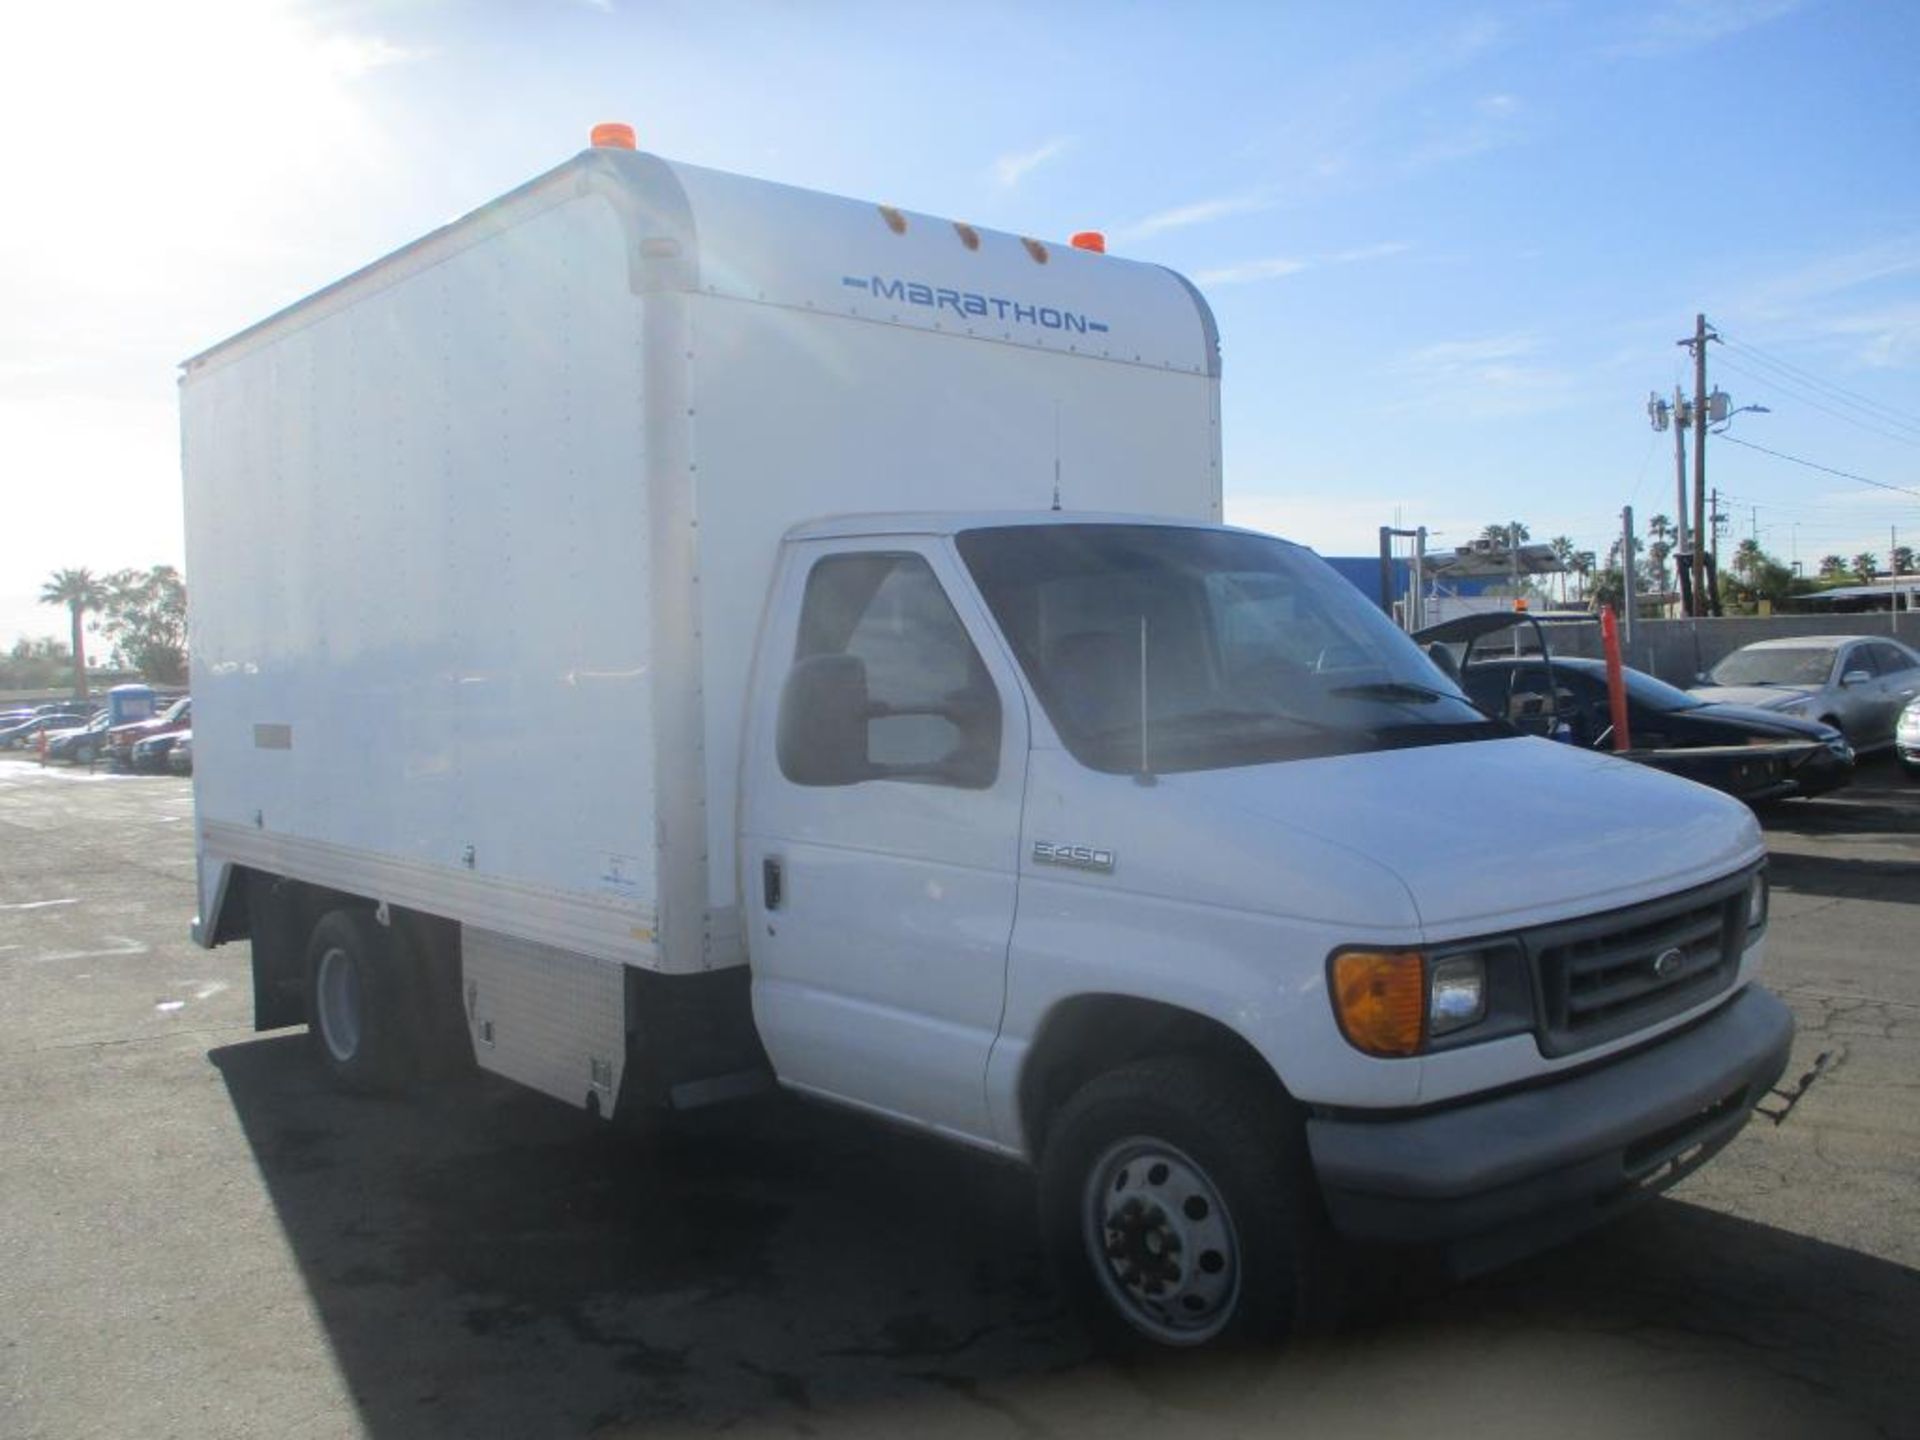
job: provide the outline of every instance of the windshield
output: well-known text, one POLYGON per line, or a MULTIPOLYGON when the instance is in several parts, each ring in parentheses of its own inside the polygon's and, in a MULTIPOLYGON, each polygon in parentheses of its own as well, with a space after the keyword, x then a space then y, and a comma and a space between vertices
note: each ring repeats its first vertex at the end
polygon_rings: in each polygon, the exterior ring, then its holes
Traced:
POLYGON ((1744 648, 1723 658, 1710 672, 1710 678, 1718 685, 1824 685, 1829 679, 1836 651, 1833 647, 1744 648))
POLYGON ((1373 749, 1496 738, 1516 732, 1486 717, 1360 592, 1308 551, 1269 537, 1199 528, 1140 525, 1048 525, 973 530, 957 537, 961 554, 1060 737, 1080 762, 1109 773, 1206 769, 1373 749))
MULTIPOLYGON (((1675 711, 1699 708, 1707 702, 1636 668, 1622 667, 1622 676, 1631 701, 1659 711, 1675 711)), ((1606 683, 1605 665, 1597 665, 1589 672, 1603 687, 1606 683)))

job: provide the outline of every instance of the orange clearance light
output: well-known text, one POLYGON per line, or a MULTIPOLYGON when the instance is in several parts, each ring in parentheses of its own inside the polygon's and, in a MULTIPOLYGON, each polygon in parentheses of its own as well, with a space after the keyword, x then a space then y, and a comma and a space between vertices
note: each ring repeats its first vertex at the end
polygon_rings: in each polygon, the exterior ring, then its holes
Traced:
POLYGON ((590 145, 596 148, 616 148, 630 150, 637 150, 637 137, 633 126, 620 122, 603 122, 593 126, 590 133, 590 145))
POLYGON ((1514 611, 1520 613, 1524 613, 1528 611, 1529 607, 1528 601, 1525 596, 1515 598, 1513 606, 1514 611))
POLYGON ((1422 1042, 1426 1000, 1423 956, 1417 952, 1347 951, 1335 956, 1332 966, 1333 1001, 1337 1019, 1347 1040, 1364 1053, 1384 1057, 1404 1057, 1417 1053, 1422 1042))
POLYGON ((1106 239, 1103 232, 1089 230, 1075 233, 1070 238, 1070 244, 1072 248, 1103 254, 1106 252, 1106 239))

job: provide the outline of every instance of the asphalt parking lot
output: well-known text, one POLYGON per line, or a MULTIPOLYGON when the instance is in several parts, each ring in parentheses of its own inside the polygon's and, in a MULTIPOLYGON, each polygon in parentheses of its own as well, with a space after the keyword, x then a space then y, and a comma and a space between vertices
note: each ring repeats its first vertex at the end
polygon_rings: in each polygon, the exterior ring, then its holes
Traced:
POLYGON ((647 1138, 618 1135, 557 1104, 482 1076, 390 1100, 341 1097, 321 1089, 300 1032, 252 1033, 245 946, 194 949, 190 785, 172 777, 97 777, 0 757, 0 1434, 8 1437, 901 1435, 1130 1436, 1920 1436, 1920 792, 1883 761, 1843 795, 1769 816, 1775 885, 1768 978, 1799 1016, 1793 1089, 1713 1164, 1607 1232, 1468 1285, 1390 1278, 1348 1330, 1273 1354, 1112 1366, 1059 1309, 1035 1247, 1030 1184, 1021 1172, 784 1099, 716 1113, 647 1138))

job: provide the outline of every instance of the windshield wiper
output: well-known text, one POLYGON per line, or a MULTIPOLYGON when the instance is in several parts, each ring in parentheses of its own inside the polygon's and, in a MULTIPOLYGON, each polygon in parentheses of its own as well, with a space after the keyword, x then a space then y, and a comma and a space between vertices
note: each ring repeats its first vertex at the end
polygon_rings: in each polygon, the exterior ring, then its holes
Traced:
MULTIPOLYGON (((1346 728, 1282 711, 1221 707, 1154 718, 1152 724, 1156 737, 1165 734, 1186 738, 1196 731, 1253 727, 1290 726, 1321 733, 1336 732, 1348 733, 1346 728)), ((1090 732, 1089 739, 1107 740, 1138 732, 1138 720, 1131 719, 1090 732)))
POLYGON ((1330 696, 1342 698, 1358 698, 1426 704, 1450 698, 1443 693, 1414 683, 1398 681, 1379 681, 1335 687, 1326 692, 1330 696))

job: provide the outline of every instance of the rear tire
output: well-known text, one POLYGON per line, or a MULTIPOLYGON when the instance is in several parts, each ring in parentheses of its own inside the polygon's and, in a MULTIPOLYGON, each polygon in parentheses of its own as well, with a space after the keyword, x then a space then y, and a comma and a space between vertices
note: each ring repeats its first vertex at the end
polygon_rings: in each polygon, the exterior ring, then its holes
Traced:
POLYGON ((1066 1292, 1103 1344, 1122 1350, 1222 1348, 1282 1338, 1332 1318, 1339 1271, 1336 1243, 1314 1192, 1300 1115, 1273 1086, 1231 1068, 1193 1057, 1171 1056, 1135 1063, 1097 1077, 1068 1100, 1050 1125, 1040 1170, 1043 1233, 1066 1292))
POLYGON ((406 1014, 388 934, 365 909, 340 909, 325 913, 312 930, 305 957, 305 991, 310 1043, 322 1066, 339 1086, 359 1093, 395 1090, 407 1075, 406 1014))

